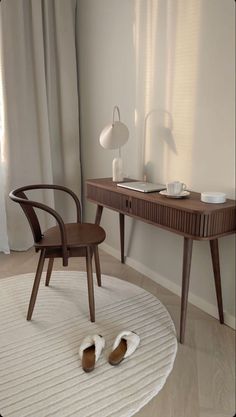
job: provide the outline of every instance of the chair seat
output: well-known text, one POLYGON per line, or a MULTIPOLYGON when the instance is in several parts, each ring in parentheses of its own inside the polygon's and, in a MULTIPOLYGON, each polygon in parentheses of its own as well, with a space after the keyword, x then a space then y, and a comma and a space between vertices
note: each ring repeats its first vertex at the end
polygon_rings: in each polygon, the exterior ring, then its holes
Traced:
MULTIPOLYGON (((75 248, 96 245, 104 241, 106 235, 104 229, 99 226, 95 224, 85 223, 69 223, 65 225, 67 237, 67 248, 75 248)), ((61 247, 61 236, 59 226, 55 226, 46 230, 43 237, 39 242, 35 243, 35 248, 39 249, 44 248, 57 247, 61 247)))

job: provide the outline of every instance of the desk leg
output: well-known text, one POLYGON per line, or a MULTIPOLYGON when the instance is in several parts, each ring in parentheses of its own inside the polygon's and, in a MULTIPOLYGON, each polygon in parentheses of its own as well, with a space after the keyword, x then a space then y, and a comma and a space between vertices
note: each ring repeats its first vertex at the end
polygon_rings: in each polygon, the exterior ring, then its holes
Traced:
POLYGON ((124 214, 120 213, 119 214, 120 231, 120 239, 121 255, 121 263, 125 263, 124 254, 124 241, 125 227, 125 223, 124 214))
POLYGON ((100 225, 101 218, 103 210, 103 206, 99 205, 97 205, 96 215, 95 220, 95 224, 100 225))
POLYGON ((184 240, 183 266, 182 277, 182 286, 181 307, 180 329, 180 343, 184 343, 185 330, 186 324, 187 306, 188 298, 189 286, 190 272, 191 264, 192 252, 193 240, 185 237, 184 240))
POLYGON ((221 324, 224 324, 223 304, 222 297, 221 280, 219 254, 218 239, 213 239, 215 240, 210 240, 210 245, 212 260, 215 283, 215 286, 217 299, 219 315, 219 319, 221 324))

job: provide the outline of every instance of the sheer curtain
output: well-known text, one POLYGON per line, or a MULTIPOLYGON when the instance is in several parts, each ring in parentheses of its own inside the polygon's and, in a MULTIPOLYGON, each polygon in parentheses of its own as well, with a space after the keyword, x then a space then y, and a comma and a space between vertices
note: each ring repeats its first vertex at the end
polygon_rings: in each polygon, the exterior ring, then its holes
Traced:
MULTIPOLYGON (((5 171, 4 150, 4 125, 3 102, 2 79, 2 71, 1 50, 1 46, 2 42, 0 37, 0 252, 2 251, 9 254, 9 247, 7 231, 6 213, 5 198, 5 171)), ((1 31, 0 34, 1 37, 1 31)))
POLYGON ((6 211, 4 193, 4 189, 5 185, 4 180, 4 167, 2 163, 2 161, 0 161, 0 252, 9 253, 9 247, 7 230, 6 215, 6 211))
MULTIPOLYGON (((32 246, 32 238, 30 230, 26 221, 18 206, 9 200, 8 195, 10 190, 22 185, 37 183, 55 183, 67 186, 80 195, 81 182, 78 91, 76 29, 76 0, 25 0, 9 1, 4 0, 0 2, 2 51, 1 55, 3 84, 3 99, 5 112, 4 153, 4 161, 6 169, 5 186, 2 180, 2 173, 0 185, 0 198, 1 210, 6 206, 8 239, 12 249, 22 250, 32 246)), ((60 198, 61 196, 42 193, 37 196, 41 201, 56 207, 68 220, 72 219, 72 212, 74 208, 69 201, 60 198)), ((3 230, 4 216, 1 211, 1 233, 3 230)), ((44 226, 48 226, 48 219, 43 217, 44 226)))

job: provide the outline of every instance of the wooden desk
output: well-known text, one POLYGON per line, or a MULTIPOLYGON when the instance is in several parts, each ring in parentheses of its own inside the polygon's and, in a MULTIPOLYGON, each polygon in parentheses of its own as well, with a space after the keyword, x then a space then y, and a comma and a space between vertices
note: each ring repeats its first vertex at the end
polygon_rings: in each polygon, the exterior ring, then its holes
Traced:
POLYGON ((181 307, 180 330, 180 343, 184 342, 189 284, 193 240, 209 240, 211 252, 216 292, 220 322, 224 323, 221 283, 219 255, 218 238, 236 232, 236 208, 234 200, 228 200, 223 204, 209 204, 201 202, 199 193, 191 192, 190 197, 185 199, 169 199, 155 192, 146 194, 118 187, 110 178, 87 180, 87 199, 92 202, 97 204, 97 209, 95 222, 99 225, 104 207, 117 211, 119 213, 120 227, 121 261, 124 264, 124 241, 125 215, 132 217, 181 235, 184 236, 181 307))

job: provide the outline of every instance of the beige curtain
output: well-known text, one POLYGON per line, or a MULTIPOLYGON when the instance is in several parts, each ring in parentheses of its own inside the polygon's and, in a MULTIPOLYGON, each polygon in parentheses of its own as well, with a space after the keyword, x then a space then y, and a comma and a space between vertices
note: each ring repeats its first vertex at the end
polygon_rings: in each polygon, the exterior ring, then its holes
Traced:
MULTIPOLYGON (((36 183, 48 183, 61 184, 69 187, 79 195, 81 187, 78 92, 76 28, 76 0, 4 0, 0 3, 1 13, 1 24, 3 83, 3 91, 5 115, 4 148, 4 157, 6 169, 6 183, 5 187, 8 237, 12 249, 25 249, 32 245, 31 232, 19 206, 9 200, 8 194, 11 189, 24 185, 36 183)), ((57 194, 53 195, 45 193, 36 195, 41 201, 54 206, 64 217, 66 221, 73 220, 74 208, 70 201, 57 194)), ((47 219, 42 217, 45 227, 51 222, 47 219)))

